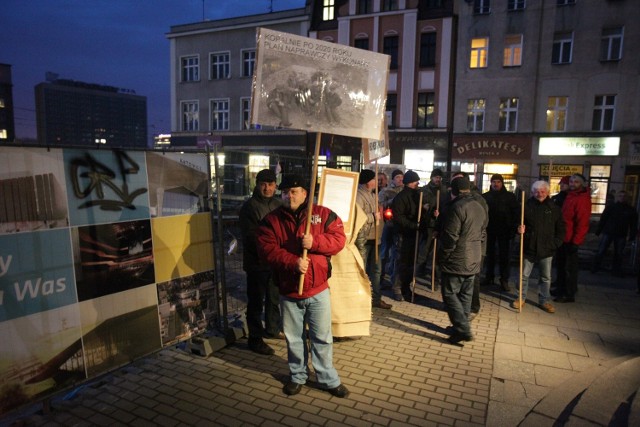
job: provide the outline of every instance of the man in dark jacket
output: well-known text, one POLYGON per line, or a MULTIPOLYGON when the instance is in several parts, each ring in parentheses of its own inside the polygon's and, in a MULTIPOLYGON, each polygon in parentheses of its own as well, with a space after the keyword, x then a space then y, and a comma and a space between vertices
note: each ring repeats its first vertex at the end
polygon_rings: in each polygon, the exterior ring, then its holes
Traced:
POLYGON ((279 306, 279 294, 278 289, 273 280, 269 266, 259 261, 255 237, 255 232, 259 223, 269 212, 282 205, 282 200, 274 197, 276 188, 276 174, 268 169, 263 169, 256 176, 256 184, 252 197, 243 204, 239 212, 239 223, 243 238, 243 268, 247 275, 247 306, 246 319, 248 331, 248 344, 250 349, 258 354, 269 355, 274 354, 274 350, 263 341, 263 337, 274 338, 279 338, 281 334, 281 324, 279 306), (262 318, 263 306, 265 315, 265 324, 263 328, 262 318))
POLYGON ((395 301, 411 300, 411 291, 410 287, 412 280, 415 255, 416 232, 418 231, 418 214, 419 194, 417 189, 419 182, 419 175, 415 172, 409 169, 404 175, 403 182, 404 186, 403 190, 394 197, 392 204, 394 230, 397 237, 398 253, 395 262, 395 267, 396 277, 392 287, 395 301))
POLYGON ((600 267, 604 256, 612 241, 614 245, 614 251, 612 267, 612 273, 617 276, 623 277, 622 263, 623 253, 627 238, 632 242, 635 238, 638 216, 634 208, 628 203, 628 199, 626 191, 622 190, 616 194, 616 202, 604 208, 595 233, 597 236, 602 235, 596 255, 591 269, 592 273, 596 273, 600 267))
POLYGON ((514 308, 519 309, 524 306, 527 294, 529 277, 535 263, 537 263, 540 275, 538 300, 540 308, 547 313, 555 313, 555 308, 548 301, 550 297, 549 291, 550 287, 552 262, 553 256, 561 245, 564 237, 565 229, 560 209, 549 197, 549 184, 545 181, 537 181, 532 184, 531 192, 532 196, 525 203, 524 225, 518 226, 518 233, 524 237, 523 246, 524 254, 522 280, 522 295, 516 287, 517 299, 510 305, 514 308))
POLYGON ((453 343, 473 340, 469 319, 473 290, 474 277, 481 271, 482 245, 484 233, 488 222, 487 215, 481 204, 474 200, 470 192, 470 180, 463 176, 452 180, 451 187, 451 195, 456 198, 449 204, 443 216, 439 236, 439 247, 438 258, 440 267, 442 271, 442 280, 441 284, 443 300, 453 328, 449 341, 453 343))
MULTIPOLYGON (((440 208, 447 202, 447 191, 442 185, 443 172, 439 169, 434 169, 431 174, 429 183, 418 190, 423 193, 423 209, 421 217, 419 249, 417 261, 417 276, 425 276, 427 269, 427 265, 431 262, 430 255, 433 249, 433 240, 436 221, 436 216, 435 212, 438 205, 438 194, 440 198, 440 208)), ((437 275, 439 280, 439 272, 437 275)))
POLYGON ((483 194, 489 209, 489 224, 487 228, 487 248, 485 278, 485 285, 490 285, 494 283, 494 273, 496 261, 498 261, 500 273, 500 284, 503 291, 509 291, 510 249, 510 241, 514 237, 518 221, 518 206, 516 196, 505 189, 502 175, 494 174, 491 178, 491 187, 489 191, 483 194), (498 249, 496 258, 496 244, 498 249))

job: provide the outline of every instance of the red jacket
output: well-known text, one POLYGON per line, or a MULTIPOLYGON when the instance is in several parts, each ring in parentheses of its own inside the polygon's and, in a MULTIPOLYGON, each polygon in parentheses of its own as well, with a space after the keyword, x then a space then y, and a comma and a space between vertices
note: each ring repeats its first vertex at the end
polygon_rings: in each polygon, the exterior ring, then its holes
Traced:
POLYGON ((577 245, 581 245, 584 241, 586 235, 589 229, 591 213, 591 192, 589 188, 584 188, 578 191, 569 191, 562 207, 562 216, 566 227, 564 243, 571 243, 577 245))
POLYGON ((310 261, 309 267, 305 275, 302 295, 298 294, 300 275, 297 271, 297 261, 302 255, 301 239, 304 234, 306 226, 307 208, 306 204, 300 207, 296 213, 284 207, 277 208, 265 217, 256 231, 256 236, 259 254, 271 267, 281 294, 288 297, 303 299, 311 297, 328 288, 328 279, 331 274, 330 256, 337 254, 344 246, 346 241, 343 224, 340 218, 331 210, 322 206, 314 205, 310 233, 313 237, 313 245, 306 255, 310 261))

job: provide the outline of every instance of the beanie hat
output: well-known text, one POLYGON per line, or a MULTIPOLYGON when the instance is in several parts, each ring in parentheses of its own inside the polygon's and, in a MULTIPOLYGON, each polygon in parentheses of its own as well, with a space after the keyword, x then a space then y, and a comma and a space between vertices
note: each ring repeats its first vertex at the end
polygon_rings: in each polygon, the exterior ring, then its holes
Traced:
POLYGON ((403 180, 403 184, 407 184, 419 181, 420 179, 419 175, 415 172, 411 170, 408 170, 404 175, 403 180))
POLYGON ((498 180, 502 182, 504 182, 503 177, 501 174, 493 174, 491 177, 490 181, 498 180))
POLYGON ((431 173, 430 178, 437 177, 435 176, 443 177, 443 173, 442 170, 437 168, 438 169, 434 169, 431 173))
POLYGON ((577 174, 573 174, 572 177, 581 179, 582 180, 582 184, 583 186, 587 184, 587 180, 585 176, 579 173, 575 173, 577 174))
POLYGON ((459 195, 461 190, 470 190, 470 182, 469 178, 465 176, 460 176, 462 177, 455 178, 451 183, 451 191, 453 195, 457 196, 459 195))
POLYGON ((306 189, 306 186, 303 179, 300 175, 292 174, 284 175, 281 183, 278 188, 279 190, 283 190, 292 188, 299 187, 306 189))
POLYGON ((369 169, 364 169, 360 172, 359 179, 359 184, 365 184, 374 179, 375 179, 375 172, 369 169))
POLYGON ((274 172, 269 169, 264 169, 260 171, 259 171, 257 175, 256 176, 256 183, 259 182, 276 182, 276 176, 274 172))
POLYGON ((569 185, 570 176, 563 176, 559 182, 559 184, 569 185))
POLYGON ((399 169, 395 169, 392 173, 391 176, 392 180, 398 175, 404 175, 404 173, 403 171, 399 169))

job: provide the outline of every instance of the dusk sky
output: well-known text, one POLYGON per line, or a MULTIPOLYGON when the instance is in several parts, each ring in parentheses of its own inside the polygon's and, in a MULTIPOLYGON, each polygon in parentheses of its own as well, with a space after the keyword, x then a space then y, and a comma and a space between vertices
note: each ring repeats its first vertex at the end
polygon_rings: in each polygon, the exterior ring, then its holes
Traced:
POLYGON ((61 78, 134 90, 136 94, 147 97, 149 135, 170 132, 169 40, 165 37, 171 26, 203 21, 203 16, 207 20, 266 13, 273 4, 273 12, 303 7, 306 0, 2 0, 0 11, 0 63, 11 64, 17 138, 36 138, 36 127, 34 86, 45 81, 45 72, 54 72, 61 78))

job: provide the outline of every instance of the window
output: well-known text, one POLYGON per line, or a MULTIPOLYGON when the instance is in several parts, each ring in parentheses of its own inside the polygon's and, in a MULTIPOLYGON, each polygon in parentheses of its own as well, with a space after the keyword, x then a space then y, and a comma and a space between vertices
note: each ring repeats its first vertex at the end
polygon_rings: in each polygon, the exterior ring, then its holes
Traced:
POLYGON ((572 31, 567 33, 555 33, 554 38, 552 53, 552 64, 566 64, 571 63, 572 57, 572 47, 573 35, 572 31))
POLYGON ((7 129, 4 129, 0 128, 0 139, 8 139, 8 134, 7 129))
POLYGON ((576 0, 556 0, 557 6, 564 6, 571 5, 575 4, 576 0))
POLYGON ((382 3, 382 11, 391 11, 398 10, 398 1, 396 0, 383 0, 382 3))
POLYGON ((592 130, 597 131, 612 131, 613 127, 615 107, 615 95, 597 95, 595 98, 592 122, 592 130))
POLYGON ((499 132, 517 132, 518 106, 519 98, 501 98, 499 106, 499 132))
POLYGON ((360 38, 354 40, 354 47, 361 49, 368 50, 369 48, 369 39, 367 38, 360 38))
POLYGON ((426 0, 426 7, 429 8, 441 8, 442 6, 442 0, 426 0))
POLYGON ((416 128, 435 128, 435 94, 431 92, 427 93, 418 93, 417 119, 416 128))
POLYGON ((490 0, 474 0, 474 8, 473 10, 474 14, 489 14, 491 8, 490 4, 490 0))
POLYGON ((242 53, 242 77, 253 77, 254 68, 255 64, 256 54, 255 50, 243 50, 242 53))
POLYGON ((242 129, 244 130, 253 128, 252 127, 250 123, 250 112, 251 102, 250 104, 251 99, 249 98, 241 98, 241 113, 242 129))
POLYGON ((322 16, 323 21, 329 21, 334 19, 335 4, 335 0, 323 0, 323 10, 322 8, 323 18, 322 16))
POLYGON ((508 0, 507 9, 507 10, 511 11, 520 10, 524 10, 526 6, 526 0, 508 0))
POLYGON ((181 58, 182 76, 182 82, 199 81, 199 56, 190 56, 181 58))
POLYGON ((568 97, 548 97, 548 105, 546 113, 546 130, 553 132, 561 132, 566 130, 566 118, 568 106, 568 97))
POLYGON ((474 38, 471 42, 470 68, 487 68, 488 46, 489 38, 474 38))
POLYGON ((210 104, 211 118, 211 130, 229 130, 229 99, 213 99, 210 104))
POLYGON ((387 97, 386 108, 387 122, 389 127, 392 128, 395 126, 395 122, 397 110, 397 94, 388 94, 387 97))
POLYGON ((589 185, 591 189, 591 200, 592 206, 591 213, 601 214, 606 206, 608 190, 610 186, 611 169, 611 165, 591 165, 589 177, 589 185))
POLYGON ((516 35, 507 35, 505 38, 503 65, 505 67, 511 67, 518 66, 522 65, 522 37, 521 33, 516 35))
POLYGON ((230 52, 220 52, 218 53, 213 53, 210 55, 211 61, 211 79, 225 79, 230 78, 230 52))
POLYGON ((616 28, 602 29, 602 35, 600 53, 600 59, 603 61, 616 61, 622 58, 623 27, 616 28))
POLYGON ((484 121, 485 103, 485 99, 468 99, 467 120, 467 132, 484 132, 484 121))
POLYGON ((398 66, 399 36, 388 36, 383 38, 383 53, 389 55, 390 55, 391 59, 390 64, 390 70, 397 70, 398 66))
POLYGON ((430 33, 422 33, 420 39, 420 67, 434 67, 436 64, 436 41, 437 41, 435 31, 430 33))
POLYGON ((360 14, 368 14, 373 12, 372 1, 373 0, 359 0, 358 3, 358 8, 357 13, 360 14))
POLYGON ((195 131, 199 130, 199 105, 198 101, 181 101, 182 122, 181 131, 195 131))

